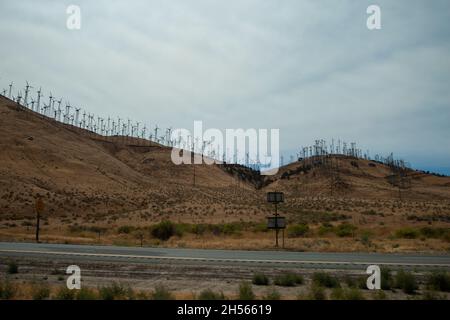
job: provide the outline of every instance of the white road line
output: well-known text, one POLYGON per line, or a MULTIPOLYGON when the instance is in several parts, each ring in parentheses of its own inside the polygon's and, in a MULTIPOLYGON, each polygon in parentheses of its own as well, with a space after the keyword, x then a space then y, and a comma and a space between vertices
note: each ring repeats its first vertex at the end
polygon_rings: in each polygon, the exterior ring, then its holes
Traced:
POLYGON ((44 251, 22 250, 14 250, 0 249, 0 252, 19 253, 61 255, 102 257, 135 259, 152 259, 169 260, 192 261, 219 262, 223 262, 270 263, 282 263, 305 264, 317 264, 322 265, 326 264, 331 265, 365 265, 374 264, 398 266, 445 267, 450 267, 450 264, 424 263, 410 263, 388 262, 376 261, 366 262, 356 261, 352 262, 338 261, 320 261, 298 260, 276 260, 254 259, 240 259, 218 258, 182 257, 160 256, 138 255, 114 254, 90 253, 63 252, 55 251, 44 251))

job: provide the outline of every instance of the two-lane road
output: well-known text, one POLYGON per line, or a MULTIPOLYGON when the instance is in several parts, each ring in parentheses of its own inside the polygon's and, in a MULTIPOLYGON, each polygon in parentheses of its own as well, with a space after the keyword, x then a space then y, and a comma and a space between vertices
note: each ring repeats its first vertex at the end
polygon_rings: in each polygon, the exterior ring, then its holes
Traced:
POLYGON ((113 261, 135 263, 166 263, 212 265, 228 265, 233 264, 251 266, 271 266, 324 269, 360 269, 364 266, 373 264, 387 266, 394 268, 404 268, 427 269, 431 268, 444 269, 450 269, 450 255, 408 254, 349 253, 323 253, 276 251, 213 250, 191 249, 146 248, 107 246, 75 245, 32 243, 0 242, 0 259, 4 257, 53 259, 64 258, 76 261, 109 262, 113 261))
POLYGON ((450 269, 450 254, 390 254, 368 253, 320 253, 276 251, 213 250, 193 249, 151 248, 104 246, 24 243, 0 242, 0 258, 29 258, 55 260, 60 259, 69 259, 75 263, 85 261, 100 262, 159 263, 166 263, 210 265, 272 266, 306 268, 329 269, 361 269, 365 266, 373 264, 394 268, 403 268, 426 269, 434 268, 441 269, 450 269))

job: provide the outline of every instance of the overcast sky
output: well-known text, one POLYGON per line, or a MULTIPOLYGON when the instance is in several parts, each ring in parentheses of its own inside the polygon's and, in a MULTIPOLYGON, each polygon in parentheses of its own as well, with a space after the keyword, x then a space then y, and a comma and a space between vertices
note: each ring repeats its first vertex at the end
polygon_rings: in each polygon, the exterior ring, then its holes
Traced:
POLYGON ((50 92, 101 116, 115 115, 143 121, 152 126, 193 128, 193 120, 203 120, 205 127, 226 128, 279 128, 283 153, 287 156, 296 153, 301 145, 310 145, 316 139, 355 141, 365 149, 385 155, 391 152, 409 161, 414 167, 450 173, 450 0, 349 1, 255 0, 86 1, 2 0, 0 4, 0 86, 5 89, 10 81, 24 86, 26 79, 34 86, 42 86, 46 95, 50 92), (66 7, 71 4, 80 5, 82 18, 81 30, 67 30, 66 25, 66 7), (380 5, 382 15, 382 30, 369 31, 366 26, 367 8, 371 4, 380 5))

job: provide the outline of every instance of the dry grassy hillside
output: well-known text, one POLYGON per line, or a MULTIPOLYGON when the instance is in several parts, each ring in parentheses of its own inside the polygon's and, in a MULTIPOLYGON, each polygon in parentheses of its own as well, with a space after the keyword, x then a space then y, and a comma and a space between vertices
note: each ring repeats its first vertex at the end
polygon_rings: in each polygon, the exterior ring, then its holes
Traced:
POLYGON ((50 216, 81 215, 79 216, 132 213, 158 214, 171 209, 178 211, 180 206, 187 209, 197 206, 205 206, 224 203, 228 200, 236 202, 241 195, 249 191, 248 199, 253 197, 253 186, 239 181, 216 166, 197 165, 195 169, 195 188, 193 167, 185 165, 177 166, 170 161, 170 149, 157 144, 118 137, 104 138, 82 130, 47 119, 20 107, 5 98, 0 99, 0 164, 0 206, 2 218, 11 217, 34 216, 34 202, 36 197, 42 196, 50 216))
POLYGON ((37 197, 41 197, 45 204, 44 223, 42 233, 45 241, 94 242, 136 244, 136 232, 143 232, 149 243, 156 244, 149 231, 154 224, 164 220, 170 220, 176 223, 189 223, 191 227, 179 232, 164 245, 224 248, 267 248, 272 246, 273 234, 264 229, 265 218, 274 209, 265 203, 265 192, 273 190, 286 192, 286 202, 280 206, 280 212, 287 217, 290 227, 286 244, 291 249, 312 250, 360 250, 368 246, 375 251, 430 250, 448 250, 450 215, 450 179, 408 170, 406 183, 398 184, 389 166, 371 161, 340 156, 331 157, 331 164, 321 163, 321 159, 296 162, 281 168, 277 175, 265 178, 250 170, 237 166, 209 165, 195 165, 195 187, 193 165, 175 166, 170 159, 171 149, 148 141, 123 137, 104 137, 42 117, 0 96, 0 240, 31 240, 34 232, 34 204, 37 197), (400 228, 421 228, 427 226, 444 228, 425 242, 418 233, 406 240, 395 236, 400 228), (220 228, 208 228, 200 232, 198 224, 221 224, 220 228), (354 227, 350 233, 338 233, 342 224, 354 227), (360 237, 369 234, 373 241, 361 241, 360 237))

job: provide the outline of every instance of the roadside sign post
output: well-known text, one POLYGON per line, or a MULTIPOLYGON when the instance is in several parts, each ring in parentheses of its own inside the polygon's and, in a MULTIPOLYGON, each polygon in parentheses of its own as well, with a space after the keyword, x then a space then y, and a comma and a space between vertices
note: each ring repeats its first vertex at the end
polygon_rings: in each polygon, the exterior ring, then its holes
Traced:
POLYGON ((273 217, 268 217, 268 228, 271 229, 275 229, 275 246, 277 247, 279 246, 278 241, 279 230, 281 229, 282 231, 282 246, 284 249, 284 229, 286 228, 286 224, 285 217, 280 217, 277 210, 277 205, 280 203, 284 202, 284 194, 281 192, 268 192, 267 195, 267 200, 269 203, 273 203, 275 207, 275 213, 273 217))

